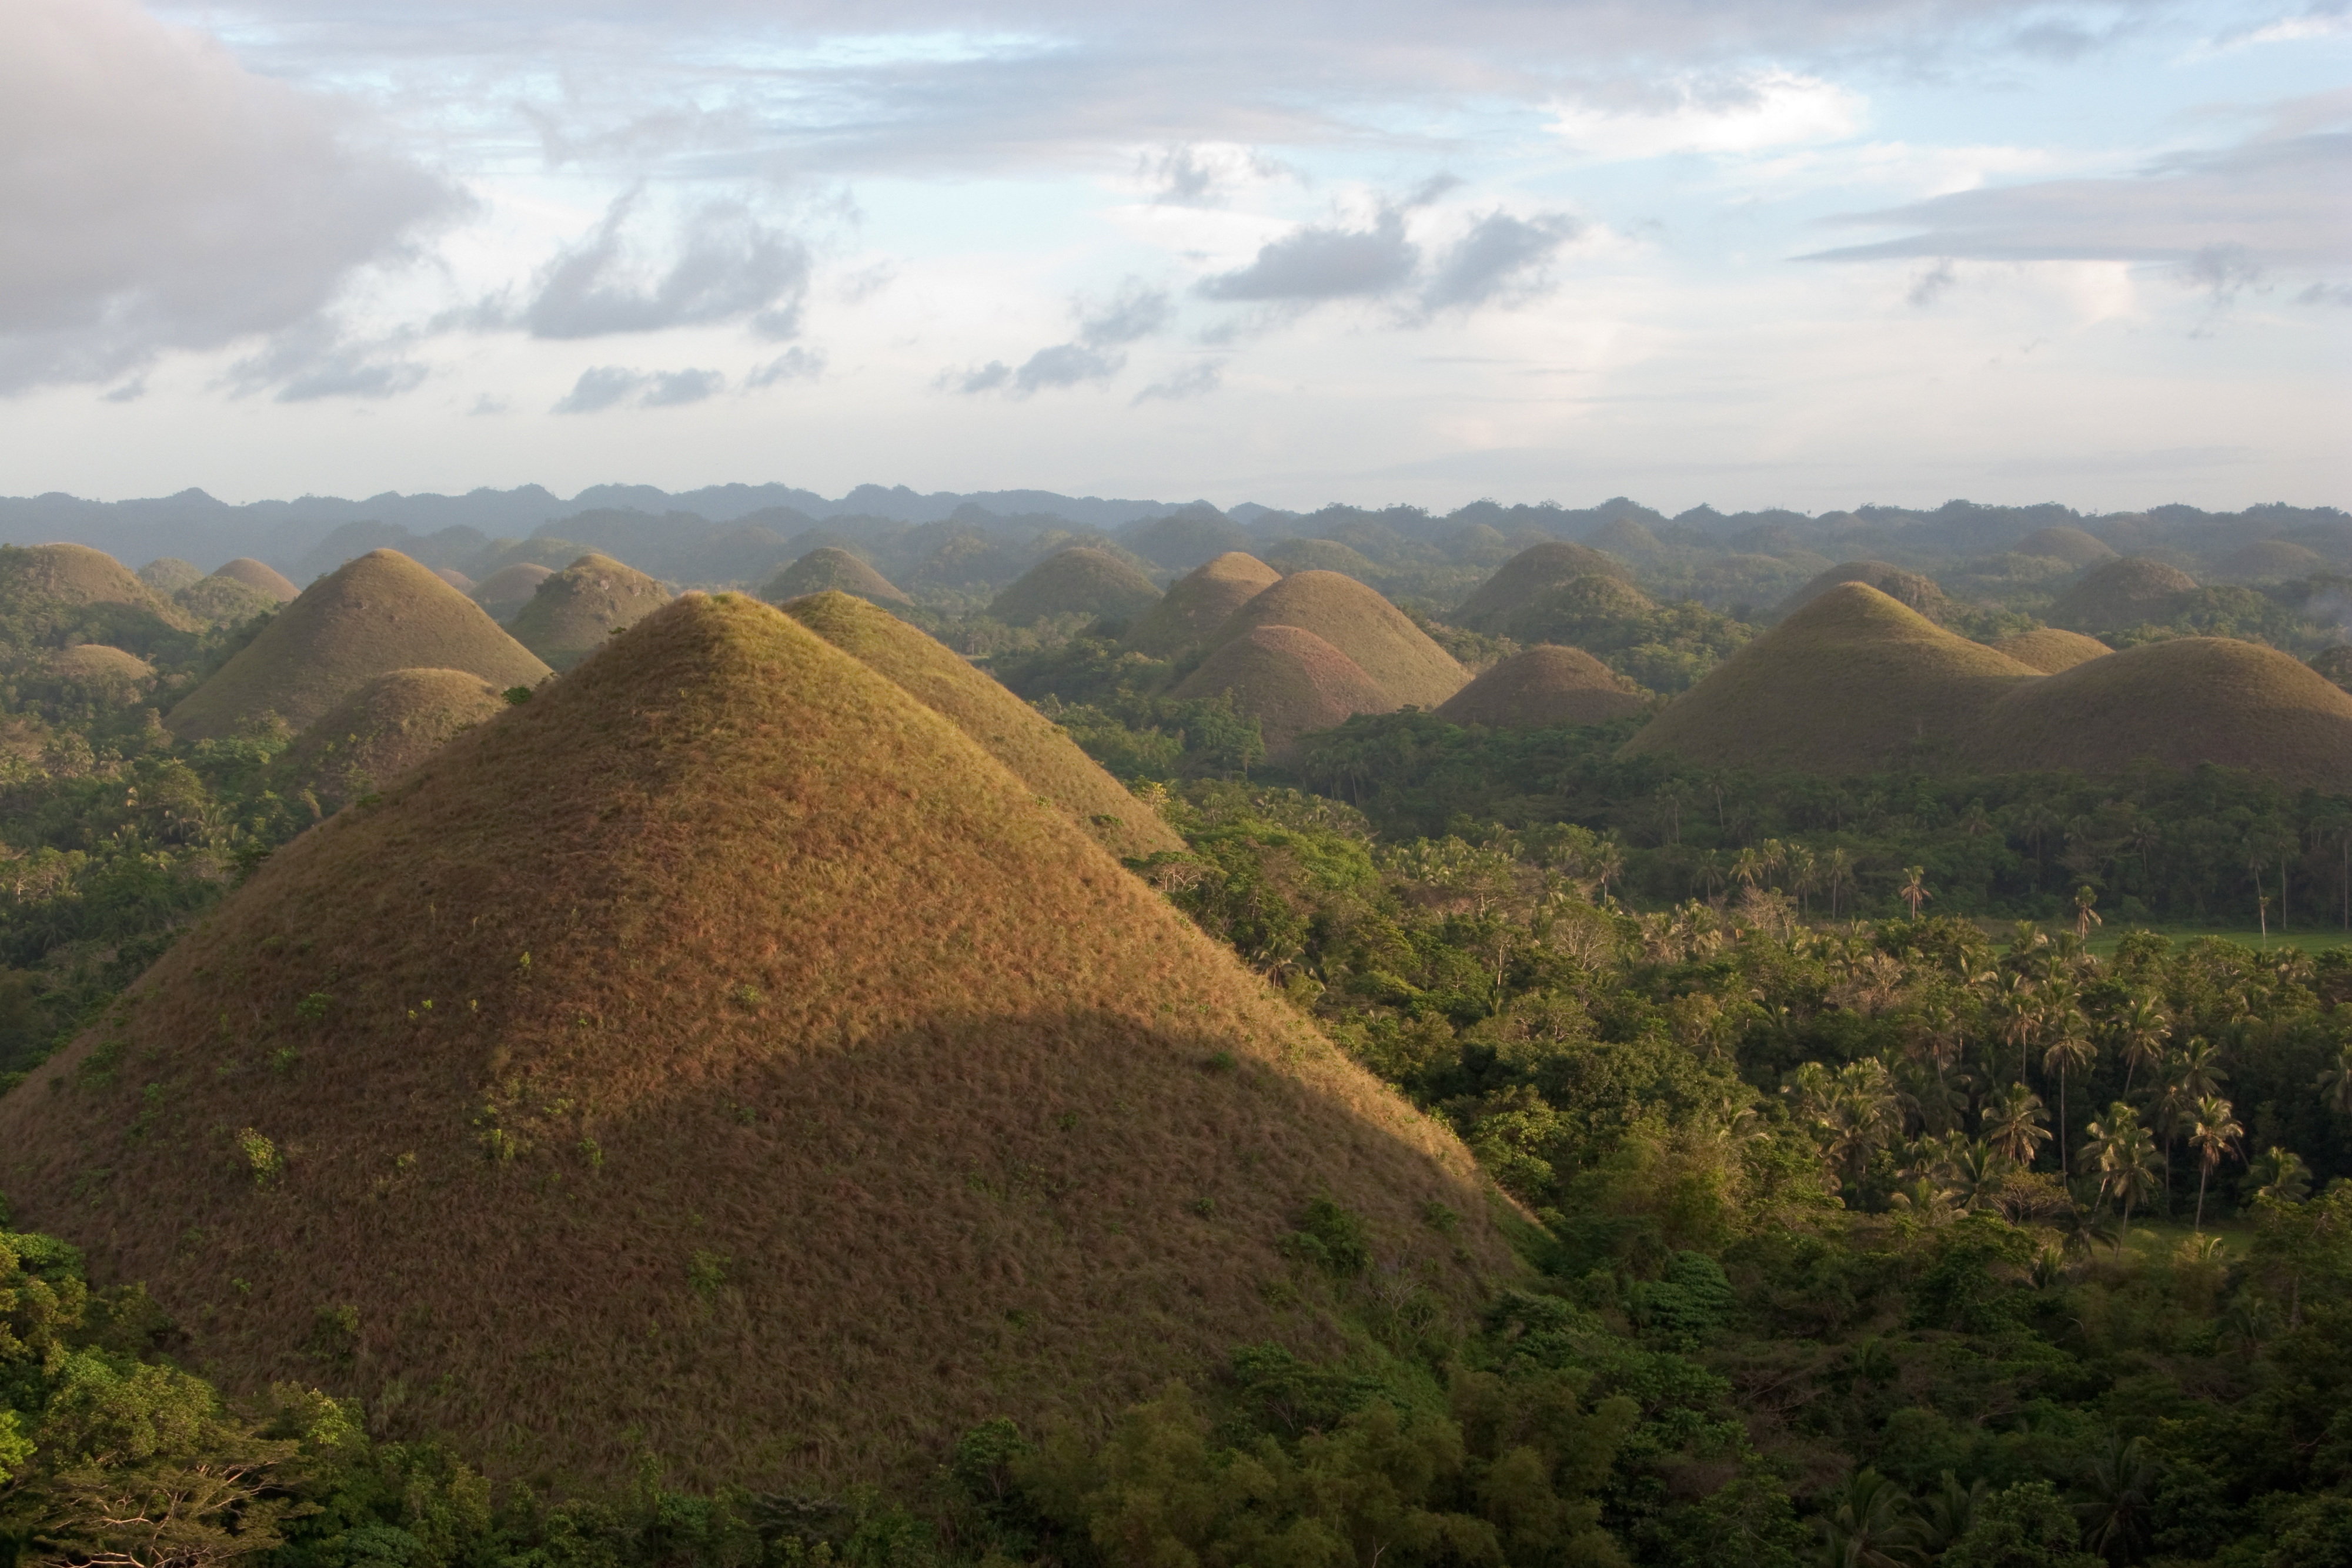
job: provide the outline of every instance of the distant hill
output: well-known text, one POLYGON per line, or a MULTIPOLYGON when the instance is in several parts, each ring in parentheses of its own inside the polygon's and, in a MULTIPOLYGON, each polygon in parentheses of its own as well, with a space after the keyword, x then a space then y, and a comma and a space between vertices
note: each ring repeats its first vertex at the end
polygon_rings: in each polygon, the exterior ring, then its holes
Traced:
POLYGON ((1939 623, 1949 619, 1955 607, 1931 578, 1882 561, 1862 560, 1842 563, 1821 572, 1778 606, 1769 620, 1779 621, 1842 583, 1863 582, 1939 623))
POLYGON ((1545 644, 1506 658, 1483 673, 1435 710, 1437 716, 1454 723, 1510 728, 1541 727, 1564 724, 1591 725, 1637 715, 1648 706, 1648 698, 1633 684, 1582 650, 1545 644))
POLYGON ((1203 643, 1241 605, 1281 579, 1281 572, 1254 557, 1236 550, 1215 556, 1171 586, 1163 597, 1132 622, 1124 639, 1125 647, 1160 658, 1174 657, 1203 643))
POLYGON ((37 646, 59 646, 77 642, 99 642, 142 655, 184 647, 197 622, 107 554, 76 544, 50 544, 26 548, 0 545, 0 616, 13 635, 37 646))
POLYGON ((2213 564, 2212 576, 2218 581, 2253 583, 2284 581, 2327 570, 2330 562, 2307 546, 2286 540, 2273 538, 2254 541, 2227 554, 2213 564))
POLYGON ((988 1417, 1093 1431, 1174 1377, 1213 1378, 1241 1344, 1336 1359, 1352 1347, 1293 1239, 1319 1198, 1358 1215, 1372 1255, 1440 1334, 1518 1271, 1466 1149, 1387 1088, 954 726, 787 617, 743 595, 690 596, 656 612, 570 675, 460 737, 364 810, 347 810, 290 841, 164 955, 115 1013, 0 1100, 0 1180, 21 1228, 75 1235, 96 1278, 142 1281, 184 1337, 174 1354, 241 1397, 284 1380, 357 1397, 385 1437, 447 1437, 499 1483, 608 1493, 654 1473, 674 1489, 752 1488, 787 1499, 936 1477, 958 1437, 988 1417))
POLYGON ((2052 674, 2113 652, 2107 645, 2084 634, 2055 628, 2042 628, 1991 643, 1992 648, 2042 673, 2052 674))
POLYGON ((1067 734, 999 683, 925 632, 875 606, 837 591, 787 602, 784 612, 955 725, 1046 800, 1060 808, 1113 852, 1126 859, 1183 850, 1183 840, 1085 754, 1067 734))
POLYGON ((1127 622, 1149 610, 1161 596, 1149 578, 1107 550, 1083 547, 1056 552, 1032 568, 990 603, 990 616, 1020 626, 1058 615, 1081 614, 1127 622))
POLYGON ((506 634, 480 609, 415 562, 387 549, 362 556, 306 589, 222 668, 173 707, 163 721, 174 735, 186 739, 222 738, 273 716, 299 731, 379 675, 403 669, 457 669, 474 674, 500 688, 534 685, 549 673, 548 666, 506 634))
POLYGON ((1208 507, 1187 507, 1153 520, 1130 526, 1118 535, 1124 545, 1159 566, 1173 570, 1190 571, 1220 556, 1247 549, 1250 536, 1225 516, 1208 507))
POLYGON ((435 575, 459 592, 471 596, 478 586, 474 580, 464 573, 450 568, 433 568, 435 575))
POLYGON ((210 576, 236 581, 280 603, 290 602, 300 591, 290 580, 261 561, 249 558, 240 557, 230 560, 215 570, 210 576))
POLYGON ((613 633, 636 622, 671 598, 668 589, 647 575, 604 555, 590 552, 541 581, 532 597, 507 622, 508 633, 554 670, 566 670, 603 645, 613 633))
POLYGON ((534 596, 540 584, 554 574, 554 569, 536 562, 517 562, 500 568, 477 584, 470 596, 495 620, 507 622, 534 596))
POLYGON ((1256 625, 1220 644, 1171 694, 1180 699, 1229 698, 1236 714, 1257 720, 1270 757, 1283 758, 1300 735, 1334 727, 1354 714, 1391 712, 1402 705, 1362 668, 1324 639, 1293 625, 1256 625))
POLYGON ((138 570, 136 576, 159 596, 167 598, 181 589, 191 586, 207 575, 202 569, 188 561, 175 558, 164 557, 152 560, 138 570))
POLYGON ((1376 584, 1386 575, 1379 565, 1357 549, 1336 539, 1315 538, 1281 540, 1265 547, 1265 560, 1286 575, 1307 570, 1335 571, 1368 584, 1376 584))
POLYGON ((42 659, 41 671, 60 684, 81 691, 103 702, 126 703, 146 692, 152 686, 156 672, 149 663, 123 650, 99 643, 80 643, 49 653, 42 659))
POLYGON ((1507 560, 1454 611, 1454 621, 1473 630, 1490 630, 1520 609, 1560 589, 1580 577, 1598 576, 1625 580, 1629 575, 1622 565, 1599 551, 1562 541, 1535 545, 1507 560))
POLYGON ((323 812, 330 812, 395 781, 471 726, 496 716, 507 706, 498 688, 476 674, 447 669, 404 669, 375 677, 309 727, 271 766, 271 788, 291 800, 309 796, 323 812))
POLYGON ((2178 569, 2144 558, 2126 556, 2095 567, 2049 607, 2045 619, 2056 625, 2081 632, 2119 631, 2153 620, 2161 621, 2179 597, 2196 591, 2197 581, 2178 569))
POLYGON ((215 573, 181 589, 172 595, 173 603, 194 621, 208 625, 245 620, 256 615, 272 613, 285 601, 238 579, 215 573))
POLYGON ((1396 703, 1433 709, 1469 682, 1469 673, 1376 591, 1353 579, 1331 571, 1309 570, 1288 576, 1244 602, 1208 640, 1212 649, 1265 625, 1290 625, 1313 633, 1353 661, 1396 703))
POLYGON ((2057 559, 2079 568, 2116 559, 2118 552, 2106 543, 2082 529, 2068 524, 2042 528, 2018 541, 2012 548, 2013 553, 2057 559))
POLYGON ((804 554, 765 584, 759 596, 773 604, 826 591, 841 591, 879 605, 908 605, 912 601, 873 567, 844 549, 822 546, 804 554))
POLYGON ((1874 588, 1851 581, 1832 587, 1744 647, 1666 706, 1625 745, 1626 756, 1671 755, 1706 765, 1837 773, 1866 771, 1901 762, 1927 763, 1952 757, 1973 739, 1976 726, 1995 701, 2020 681, 2040 679, 2038 672, 2013 658, 1951 633, 1874 588))

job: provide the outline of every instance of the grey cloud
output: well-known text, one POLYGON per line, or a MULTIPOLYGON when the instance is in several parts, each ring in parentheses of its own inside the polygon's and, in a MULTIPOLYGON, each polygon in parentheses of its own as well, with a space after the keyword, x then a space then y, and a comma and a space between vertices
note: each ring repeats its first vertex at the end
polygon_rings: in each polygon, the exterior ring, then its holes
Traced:
POLYGON ((2295 297, 2297 304, 2352 308, 2352 284, 2336 283, 2315 283, 2309 286, 2295 297))
POLYGON ((466 198, 406 158, 377 148, 350 107, 252 74, 208 39, 161 24, 125 0, 17 0, 0 11, 0 392, 49 382, 110 380, 172 349, 204 350, 301 322, 327 306, 357 268, 405 258, 425 229, 467 209, 466 198))
POLYGON ((750 390, 761 390, 787 381, 820 378, 825 368, 825 355, 796 345, 775 359, 755 369, 746 377, 745 385, 750 390))
POLYGON ((520 313, 519 321, 533 336, 545 339, 582 339, 746 319, 764 337, 787 338, 796 334, 811 271, 806 247, 793 236, 762 224, 741 204, 710 204, 694 214, 678 236, 677 254, 666 270, 654 277, 632 256, 627 235, 639 200, 635 192, 615 200, 595 232, 551 264, 541 275, 535 296, 520 313))
POLYGON ((722 391, 725 385, 725 377, 715 370, 689 369, 685 371, 657 374, 653 377, 640 402, 643 407, 680 406, 702 402, 722 391))
POLYGON ((1080 306, 1078 329, 1074 340, 1038 350, 1016 370, 998 361, 943 378, 942 383, 968 395, 1003 390, 1019 397, 1109 379, 1125 367, 1126 356, 1114 350, 1164 329, 1173 314, 1173 305, 1167 292, 1129 277, 1110 302, 1096 309, 1080 306))
POLYGON ((272 335, 260 350, 230 366, 226 381, 240 398, 275 386, 275 402, 299 402, 339 397, 384 399, 412 391, 427 378, 427 368, 402 356, 404 344, 398 339, 375 342, 349 340, 331 319, 316 315, 272 335))
POLYGON ((1933 305, 1957 286, 1957 275, 1952 262, 1948 258, 1942 258, 1918 275, 1906 293, 1906 301, 1915 308, 1925 308, 1933 305))
POLYGON ((1221 388, 1225 361, 1220 358, 1197 362, 1144 388, 1133 400, 1136 406, 1152 401, 1181 401, 1208 395, 1221 388))
POLYGON ((1410 279, 1418 266, 1420 252, 1407 236, 1400 211, 1384 209, 1370 227, 1359 230, 1310 225, 1262 246, 1255 259, 1246 267, 1202 280, 1196 288, 1205 298, 1220 301, 1311 304, 1333 299, 1386 294, 1410 279))
POLYGON ((1128 344, 1162 329, 1172 315, 1172 303, 1166 291, 1143 286, 1139 280, 1129 279, 1110 303, 1100 310, 1082 315, 1078 339, 1084 344, 1097 348, 1128 344))
POLYGON ((1124 367, 1124 355, 1108 355, 1082 343, 1066 343, 1037 350, 1012 377, 1013 389, 1024 396, 1042 390, 1070 387, 1090 381, 1106 380, 1124 367))
POLYGON ((1521 301, 1541 292, 1546 285, 1541 271, 1561 246, 1576 237, 1585 225, 1565 214, 1545 214, 1525 220, 1497 210, 1481 220, 1449 251, 1423 291, 1423 308, 1428 312, 1470 308, 1489 303, 1521 301))
POLYGON ((100 394, 100 401, 114 403, 127 403, 138 401, 145 395, 148 389, 144 378, 141 376, 100 394))
POLYGON ((2242 268, 2336 268, 2352 260, 2352 220, 2340 193, 2352 186, 2352 134, 2335 131, 2254 142, 2224 151, 2179 154, 2119 178, 2053 181, 1968 191, 1903 207, 1831 219, 1841 225, 1915 229, 1904 237, 1818 252, 1802 259, 1835 261, 1966 258, 2005 261, 2114 260, 2170 264, 2210 287, 2220 267, 2242 278, 2242 268))
POLYGON ((670 372, 647 372, 623 367, 599 366, 583 371, 571 392, 552 405, 551 412, 558 413, 583 413, 598 412, 633 401, 636 406, 648 408, 682 405, 701 402, 723 390, 726 379, 715 371, 691 369, 670 372))
POLYGON ((940 377, 940 385, 965 394, 975 394, 1002 388, 1009 382, 1013 375, 1013 370, 1002 361, 992 361, 986 364, 962 372, 949 372, 940 377))

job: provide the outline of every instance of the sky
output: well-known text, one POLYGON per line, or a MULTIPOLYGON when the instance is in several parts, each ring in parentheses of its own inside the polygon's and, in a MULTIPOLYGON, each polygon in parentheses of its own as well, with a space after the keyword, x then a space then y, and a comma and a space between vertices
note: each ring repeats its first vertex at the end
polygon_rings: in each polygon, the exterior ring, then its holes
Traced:
POLYGON ((1017 488, 1290 507, 1637 498, 1667 509, 2056 500, 2085 509, 2352 504, 2352 0, 2054 5, 1993 0, 1334 0, 1322 4, 677 0, 0 0, 0 493, 125 497, 200 486, 225 499, 609 483, 1017 488))

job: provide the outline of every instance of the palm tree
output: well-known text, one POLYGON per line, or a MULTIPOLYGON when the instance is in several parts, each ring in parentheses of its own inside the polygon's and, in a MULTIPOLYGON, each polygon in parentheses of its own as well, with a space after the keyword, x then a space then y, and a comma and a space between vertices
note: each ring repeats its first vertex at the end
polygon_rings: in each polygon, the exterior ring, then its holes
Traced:
POLYGON ((1854 856, 1842 845, 1830 850, 1822 862, 1824 883, 1832 902, 1831 918, 1833 922, 1837 918, 1841 891, 1853 883, 1854 856))
POLYGON ((2189 1138, 2200 1155, 2200 1183, 2195 1228, 2201 1234, 2201 1216, 2208 1178, 2221 1159, 2232 1152, 2244 1129, 2233 1116, 2231 1103, 2209 1094, 2199 1101, 2189 1138))
POLYGON ((1979 1123, 1982 1138, 2020 1168, 2030 1166, 2041 1145, 2051 1137, 2044 1124, 2044 1103, 2021 1082, 2011 1085, 2002 1094, 1988 1100, 1979 1123))
POLYGON ((1823 1539, 1822 1563, 1829 1568, 1909 1568, 1922 1561, 1918 1549, 1923 1531, 1913 1500, 1897 1484, 1867 1467, 1853 1476, 1832 1509, 1816 1517, 1815 1524, 1823 1539))
POLYGON ((2132 1080, 2139 1067, 2159 1064, 2169 1032, 2169 1022, 2161 1001, 2153 992, 2142 991, 2136 994, 2111 1027, 2117 1051, 2127 1070, 2125 1095, 2129 1098, 2132 1080))
POLYGON ((2094 908, 2096 898, 2095 890, 2087 884, 2077 887, 2074 898, 2074 906, 2076 922, 2076 937, 2086 942, 2090 928, 2104 923, 2094 908))
POLYGON ((1933 896, 1924 884, 1924 867, 1915 865, 1904 868, 1906 881, 1897 894, 1909 906, 1913 919, 1917 920, 1920 904, 1933 896))
POLYGON ((1987 1481, 1980 1477, 1966 1488, 1960 1486, 1953 1470, 1943 1471, 1938 1488, 1925 1498, 1922 1524, 1923 1544, 1931 1554, 1939 1555, 1957 1542, 1974 1523, 1989 1489, 1987 1481))
POLYGON ((2315 1085, 2330 1107, 2341 1113, 2352 1113, 2352 1043, 2340 1048, 2334 1066, 2319 1073, 2315 1085))
POLYGON ((2020 973, 2011 972, 2002 977, 1988 1008, 2001 1040, 2020 1052, 2020 1082, 2026 1077, 2026 1047, 2034 1028, 2036 1009, 2032 983, 2020 973))
POLYGON ((2280 1146, 2273 1146, 2264 1155, 2253 1162, 2249 1174, 2258 1182, 2257 1196, 2289 1204, 2301 1203, 2310 1195, 2310 1170, 2295 1153, 2280 1146))
POLYGON ((2112 1103, 2105 1123, 2094 1122, 2085 1129, 2090 1135, 2084 1153, 2095 1160, 2102 1197, 2119 1199, 2122 1214, 2122 1239, 2127 1242, 2129 1213, 2157 1189, 2157 1152, 2154 1138, 2141 1124, 2137 1111, 2125 1102, 2112 1103))
POLYGON ((2115 1433, 2088 1465, 2083 1479, 2090 1499, 2074 1510, 2083 1526, 2083 1546, 2109 1559, 2128 1560, 2140 1545, 2144 1516, 2151 1499, 2156 1466, 2142 1451, 2139 1438, 2126 1439, 2115 1433))
POLYGON ((2064 993, 2053 988, 2050 1013, 2045 1015, 2051 1039, 2044 1053, 2045 1074, 2055 1074, 2060 1087, 2061 1100, 2058 1131, 2062 1174, 2071 1177, 2065 1135, 2067 1124, 2066 1091, 2069 1077, 2074 1072, 2086 1071, 2096 1061, 2096 1051, 2087 1032, 2086 1021, 2064 993))
POLYGON ((1969 1210, 1995 1207, 2013 1166, 2008 1156, 1981 1138, 1948 1150, 1941 1169, 1958 1205, 1969 1210))

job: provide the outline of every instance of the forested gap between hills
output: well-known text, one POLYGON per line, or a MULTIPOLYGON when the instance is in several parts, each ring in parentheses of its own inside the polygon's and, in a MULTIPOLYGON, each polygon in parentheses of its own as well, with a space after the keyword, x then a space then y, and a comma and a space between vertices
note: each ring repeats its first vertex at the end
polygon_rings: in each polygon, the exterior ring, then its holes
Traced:
MULTIPOLYGON (((1332 1203, 1297 1215, 1295 1287, 1324 1303, 1353 1348, 1328 1364, 1255 1345, 1092 1433, 977 1427, 907 1493, 677 1492, 653 1454, 627 1495, 582 1500, 491 1487, 456 1449, 330 1395, 354 1325, 323 1312, 310 1345, 317 1384, 232 1402, 179 1363, 177 1332, 134 1284, 89 1281, 70 1240, 0 1229, 0 1552, 24 1563, 176 1568, 242 1560, 289 1568, 950 1563, 1357 1563, 2323 1564, 2352 1557, 2352 800, 2215 767, 2186 774, 1784 777, 1615 758, 1632 725, 1488 731, 1412 712, 1356 716, 1270 768, 1256 728, 1221 703, 1179 703, 1110 636, 1068 623, 1020 632, 993 666, 1183 835, 1189 850, 1131 863, 1380 1076, 1454 1127, 1524 1210, 1528 1279, 1462 1322, 1433 1312, 1332 1203), (2175 937, 2148 924, 2245 934, 2175 937)), ((156 681, 127 699, 15 665, 0 769, 0 1091, 94 1020, 187 924, 320 813, 269 788, 284 735, 175 742, 155 716, 258 631, 257 619, 144 648, 156 681)), ((1467 664, 1506 651, 1423 618, 1467 664)), ((18 653, 56 640, 47 625, 0 627, 18 653)))

